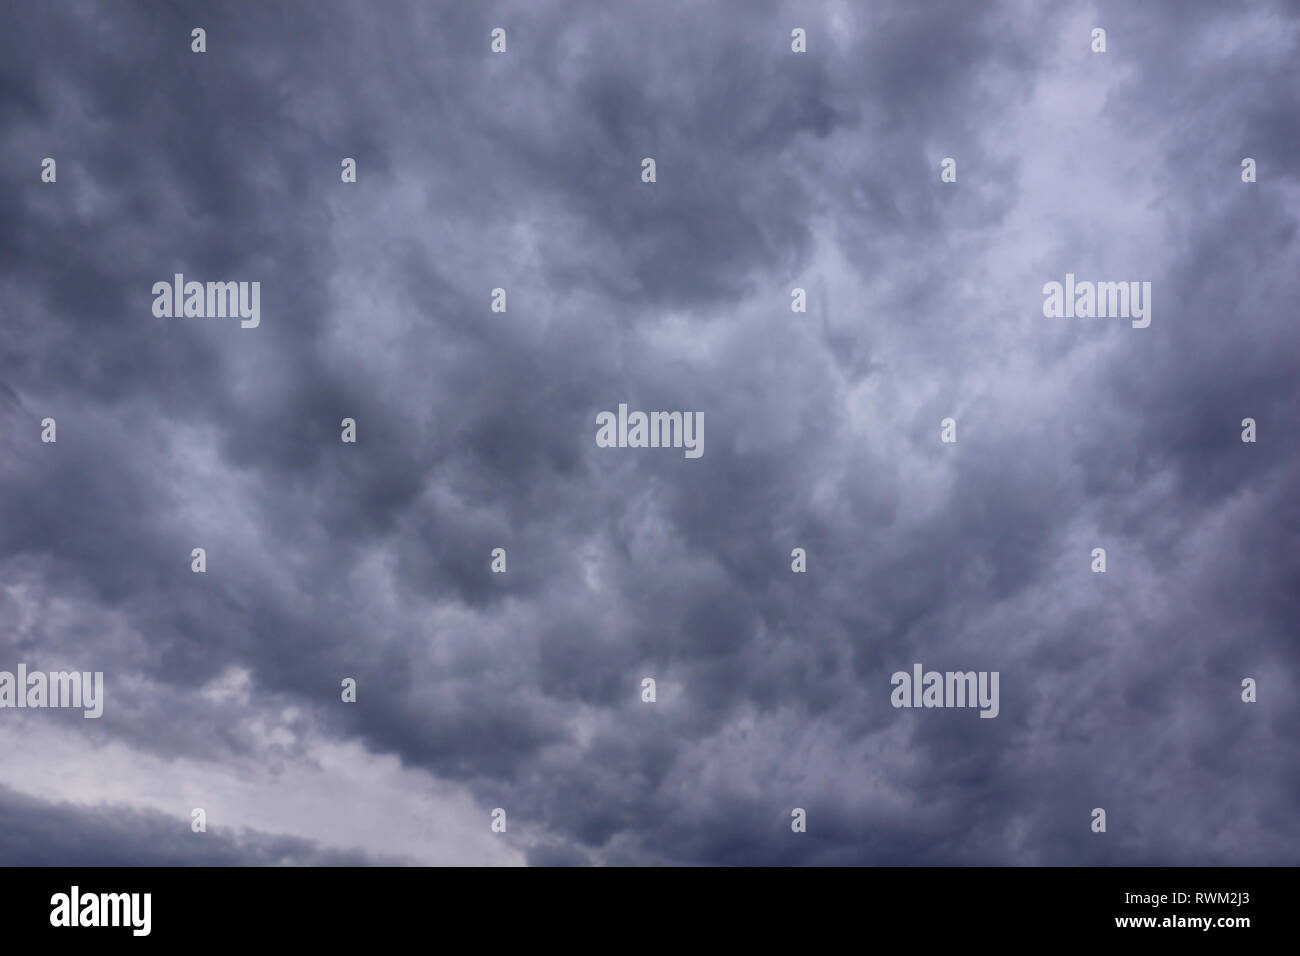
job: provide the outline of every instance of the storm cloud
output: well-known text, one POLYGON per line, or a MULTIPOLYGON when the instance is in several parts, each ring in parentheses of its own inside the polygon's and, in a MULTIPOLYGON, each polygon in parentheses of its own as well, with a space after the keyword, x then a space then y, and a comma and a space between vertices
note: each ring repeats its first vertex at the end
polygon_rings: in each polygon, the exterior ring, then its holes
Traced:
POLYGON ((1300 339, 1294 326, 1300 290, 1300 15, 1292 4, 652 3, 50 3, 8 6, 0 50, 0 669, 103 671, 103 718, 50 710, 0 710, 0 863, 295 864, 1292 864, 1300 862, 1300 499, 1300 339), (1000 714, 890 707, 891 673, 925 668, 1001 673, 1000 714), (1152 283, 1152 323, 1044 317, 1042 287, 1065 276, 1152 283), (619 406, 701 412, 707 452, 596 447, 596 414, 619 406), (260 281, 261 321, 153 316, 151 286, 179 273, 199 281, 260 281), (1107 833, 1089 831, 1092 808, 1107 809, 1107 833), (190 832, 191 809, 206 809, 208 833, 190 832), (807 833, 791 833, 792 808, 807 809, 807 833), (807 573, 791 573, 791 549, 806 549, 807 573), (957 159, 957 182, 939 181, 943 158, 957 159), (341 419, 356 420, 357 443, 340 442, 341 419), (57 160, 57 182, 40 181, 42 158, 57 160), (507 833, 490 831, 492 809, 507 810, 507 833))

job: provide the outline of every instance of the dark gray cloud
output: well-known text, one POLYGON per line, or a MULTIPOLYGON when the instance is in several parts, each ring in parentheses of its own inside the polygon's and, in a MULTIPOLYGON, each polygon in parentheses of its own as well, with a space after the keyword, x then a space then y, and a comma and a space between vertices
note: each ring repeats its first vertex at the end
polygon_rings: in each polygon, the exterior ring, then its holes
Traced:
MULTIPOLYGON (((444 4, 194 5, 53 3, 14 9, 0 43, 0 247, 5 307, 0 337, 0 664, 105 671, 105 717, 0 711, 0 738, 25 747, 0 773, 12 826, 85 835, 88 861, 616 863, 1296 863, 1297 515, 1296 252, 1299 17, 1288 4, 1063 6, 1031 11, 980 4, 444 4), (1001 672, 1001 715, 891 709, 889 676, 913 664, 1001 672), (619 404, 705 413, 705 455, 596 448, 595 413, 619 404), (1153 324, 1043 318, 1041 286, 1064 276, 1153 282, 1153 324), (151 316, 152 283, 172 276, 262 282, 262 325, 151 316), (218 804, 211 841, 195 844, 186 809, 218 804), (41 157, 58 159, 58 184, 39 183, 41 157), (939 420, 958 419, 958 444, 939 443, 939 420), (358 159, 358 183, 339 183, 341 157, 358 159), (1094 806, 1108 808, 1108 834, 1088 832, 1094 806), (938 182, 942 157, 958 159, 958 183, 938 182), (488 52, 494 26, 508 29, 509 53, 488 52), (1259 703, 1240 703, 1243 676, 1259 680, 1259 703), (355 447, 337 439, 343 416, 359 423, 355 447), (43 417, 58 419, 58 444, 39 443, 43 417), (789 832, 794 806, 808 808, 809 833, 789 832), (1240 182, 1241 157, 1259 161, 1259 183, 1240 182), (1108 548, 1108 574, 1088 572, 1095 546, 1108 548), (194 546, 208 549, 208 574, 189 573, 194 546), (659 701, 640 703, 641 677, 658 679, 659 701), (1089 52, 1092 27, 1108 29, 1108 53, 1089 52), (508 549, 508 573, 489 573, 492 548, 508 549), (493 807, 509 812, 506 836, 487 829, 493 807), (808 30, 808 54, 789 53, 793 27, 808 30), (794 546, 808 549, 809 573, 790 573, 794 546), (1245 416, 1260 423, 1258 444, 1238 440, 1245 416), (189 52, 193 26, 207 29, 207 54, 189 52), (642 157, 657 159, 658 183, 640 183, 642 157), (808 290, 808 313, 789 311, 794 286, 808 290), (358 679, 357 704, 338 701, 346 676, 358 679), (489 311, 492 288, 507 289, 508 312, 489 311)), ((53 836, 4 849, 17 862, 81 862, 53 836)))
POLYGON ((37 801, 0 786, 0 822, 3 826, 0 853, 6 865, 65 866, 276 866, 280 865, 325 866, 402 865, 405 861, 395 858, 377 858, 361 851, 343 851, 319 847, 310 841, 250 831, 194 839, 188 826, 160 813, 143 811, 127 806, 86 807, 37 801))

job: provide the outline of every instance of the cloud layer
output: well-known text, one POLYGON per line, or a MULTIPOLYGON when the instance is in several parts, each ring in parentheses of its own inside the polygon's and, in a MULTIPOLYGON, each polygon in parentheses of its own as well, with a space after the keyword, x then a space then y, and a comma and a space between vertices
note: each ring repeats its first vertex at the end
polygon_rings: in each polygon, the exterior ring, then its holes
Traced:
POLYGON ((0 710, 0 863, 1213 864, 1300 862, 1298 385, 1300 17, 1290 4, 1185 4, 519 3, 203 5, 55 3, 10 10, 0 54, 0 668, 103 670, 106 714, 0 710), (917 662, 938 670, 999 670, 1002 713, 892 709, 890 675, 917 662), (595 414, 618 406, 704 412, 705 454, 595 447, 595 414), (261 281, 262 323, 152 317, 152 284, 180 272, 193 279, 261 281), (1065 276, 1153 282, 1153 322, 1044 318, 1041 287, 1065 276), (1091 808, 1107 808, 1108 833, 1089 832, 1091 808), (193 807, 208 811, 209 833, 189 832, 193 807), (191 548, 207 549, 207 574, 190 573, 191 548), (807 549, 808 573, 791 574, 791 548, 807 549), (1107 548, 1108 573, 1090 573, 1092 548, 1107 548), (808 833, 791 833, 791 808, 807 808, 808 833), (357 420, 357 444, 339 442, 341 418, 357 420), (342 157, 357 159, 357 183, 339 182, 342 157), (494 547, 507 549, 508 573, 488 571, 494 547), (942 158, 957 159, 958 182, 939 182, 942 158), (45 156, 58 160, 57 184, 38 179, 45 156), (957 419, 957 444, 939 442, 944 417, 957 419), (44 417, 57 419, 58 443, 40 443, 44 417), (191 28, 207 30, 207 53, 190 52, 191 28), (808 53, 790 52, 792 28, 807 30, 808 53), (508 833, 488 829, 494 807, 507 809, 508 833), (1258 161, 1258 183, 1241 183, 1244 156, 1258 161), (339 700, 343 677, 357 679, 357 703, 339 700), (1258 443, 1240 441, 1242 418, 1257 420, 1258 443), (507 53, 488 51, 496 26, 507 29, 507 53), (792 288, 807 289, 808 312, 791 312, 792 288), (1107 53, 1089 50, 1095 26, 1107 28, 1107 53), (657 183, 640 182, 645 156, 657 159, 657 183), (507 289, 508 312, 490 311, 494 287, 507 289), (1258 681, 1258 703, 1239 699, 1246 676, 1258 681))

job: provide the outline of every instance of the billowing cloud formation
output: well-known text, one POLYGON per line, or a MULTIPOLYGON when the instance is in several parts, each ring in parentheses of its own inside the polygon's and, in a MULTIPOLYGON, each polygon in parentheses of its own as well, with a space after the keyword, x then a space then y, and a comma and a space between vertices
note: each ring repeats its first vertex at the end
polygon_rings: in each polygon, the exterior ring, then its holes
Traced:
POLYGON ((1298 423, 1299 20, 1292 5, 1109 4, 1032 9, 990 4, 529 3, 292 5, 46 4, 13 10, 0 40, 0 245, 5 305, 0 358, 0 666, 104 671, 105 716, 0 709, 0 859, 28 862, 181 862, 1128 864, 1297 863, 1298 423), (595 447, 595 415, 619 404, 704 413, 706 454, 595 447), (891 708, 890 675, 912 667, 1000 672, 1001 714, 891 708), (1152 282, 1153 323, 1043 317, 1042 285, 1065 277, 1152 282), (261 324, 152 316, 153 282, 190 279, 261 282, 261 324), (209 811, 209 833, 189 832, 193 807, 209 811), (1089 832, 1092 807, 1108 810, 1108 833, 1089 832), (807 808, 808 833, 791 833, 791 808, 807 808), (808 573, 791 573, 791 548, 807 549, 808 573), (508 551, 507 574, 488 571, 494 547, 508 551), (39 182, 45 156, 58 160, 57 184, 39 182), (343 417, 357 420, 357 444, 338 440, 343 417), (957 159, 958 182, 940 183, 942 158, 957 159), (1092 548, 1107 548, 1107 573, 1090 572, 1092 548), (190 573, 193 547, 207 550, 207 574, 190 573), (190 52, 191 28, 207 30, 207 53, 190 52), (57 444, 39 441, 44 417, 57 419, 57 444), (944 417, 957 420, 957 444, 939 442, 944 417), (1258 681, 1258 703, 1240 701, 1242 678, 1258 681), (343 157, 356 158, 357 183, 339 181, 343 157), (494 807, 508 811, 506 834, 488 829, 494 807), (793 28, 807 30, 808 53, 790 52, 793 28), (357 703, 340 701, 342 678, 357 679, 357 703), (657 160, 657 183, 641 183, 642 158, 657 160), (507 29, 507 53, 488 50, 496 26, 507 29), (807 290, 808 312, 791 312, 792 288, 807 290), (1245 156, 1257 160, 1258 183, 1240 181, 1245 156), (1257 420, 1259 441, 1239 440, 1244 417, 1257 420))

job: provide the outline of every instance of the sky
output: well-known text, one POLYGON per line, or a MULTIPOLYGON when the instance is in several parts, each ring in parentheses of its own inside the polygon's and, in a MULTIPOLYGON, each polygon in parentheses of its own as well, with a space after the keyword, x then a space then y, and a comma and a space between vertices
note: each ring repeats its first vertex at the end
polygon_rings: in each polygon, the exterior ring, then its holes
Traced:
POLYGON ((105 3, 52 0, 0 7, 0 670, 103 672, 104 716, 63 709, 0 709, 0 865, 1284 865, 1300 863, 1300 334, 1300 9, 1290 3, 716 2, 105 3), (179 273, 188 280, 260 282, 260 322, 154 315, 152 286, 179 273), (1151 282, 1151 323, 1044 315, 1044 283, 1079 280, 1151 282), (597 447, 596 415, 619 407, 702 414, 705 450, 597 447), (913 669, 999 673, 1000 711, 892 706, 892 674, 913 669))

